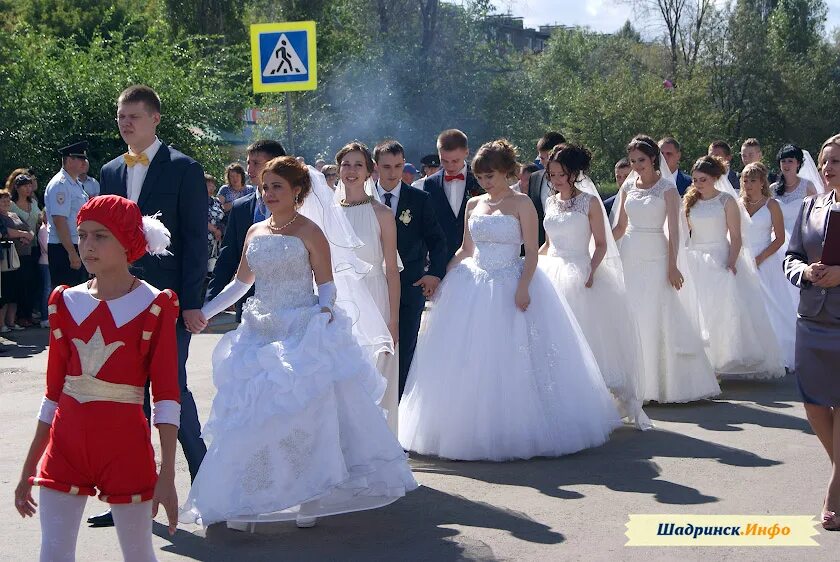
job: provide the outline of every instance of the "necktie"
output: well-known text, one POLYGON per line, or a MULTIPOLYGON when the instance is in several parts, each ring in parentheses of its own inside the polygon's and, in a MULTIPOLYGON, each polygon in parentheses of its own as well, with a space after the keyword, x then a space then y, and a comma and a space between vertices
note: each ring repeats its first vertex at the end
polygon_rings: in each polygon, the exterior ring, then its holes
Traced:
POLYGON ((127 153, 124 155, 124 159, 128 167, 132 167, 137 164, 141 164, 145 166, 149 166, 149 159, 145 153, 141 153, 138 155, 132 155, 131 153, 127 153))
POLYGON ((386 204, 389 208, 392 207, 392 202, 393 194, 387 192, 383 195, 385 206, 386 204))
POLYGON ((452 175, 445 175, 445 182, 449 182, 457 180, 465 180, 465 178, 464 174, 458 173, 460 174, 452 175))
POLYGON ((258 199, 255 206, 254 215, 254 223, 261 222, 267 218, 267 209, 262 201, 263 200, 258 199))

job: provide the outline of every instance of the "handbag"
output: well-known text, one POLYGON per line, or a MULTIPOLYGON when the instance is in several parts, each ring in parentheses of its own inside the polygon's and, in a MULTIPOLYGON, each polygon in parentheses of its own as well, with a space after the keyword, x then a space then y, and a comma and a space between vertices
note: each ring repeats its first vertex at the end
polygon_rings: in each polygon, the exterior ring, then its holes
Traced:
POLYGON ((0 272, 8 272, 17 270, 20 266, 20 261, 19 256, 13 242, 10 240, 0 240, 0 272))

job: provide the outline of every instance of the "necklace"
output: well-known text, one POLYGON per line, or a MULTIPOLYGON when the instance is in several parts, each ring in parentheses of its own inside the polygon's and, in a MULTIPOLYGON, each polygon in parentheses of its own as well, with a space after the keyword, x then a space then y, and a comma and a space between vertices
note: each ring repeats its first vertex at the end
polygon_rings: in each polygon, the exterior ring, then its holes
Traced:
POLYGON ((512 195, 506 195, 499 200, 495 202, 491 201, 489 198, 484 201, 490 206, 495 207, 499 205, 505 200, 511 196, 512 195))
POLYGON ((353 202, 347 202, 346 199, 342 199, 339 203, 342 207, 352 207, 359 206, 371 203, 374 198, 372 195, 368 195, 363 199, 359 201, 353 202))
POLYGON ((270 230, 274 231, 279 233, 281 231, 292 224, 296 220, 299 215, 296 211, 294 215, 290 221, 279 227, 271 224, 274 220, 273 215, 267 224, 270 230))
MULTIPOLYGON (((137 277, 132 275, 132 280, 129 286, 127 291, 118 297, 113 298, 120 298, 126 295, 132 291, 137 281, 137 277)), ((95 277, 87 282, 87 287, 89 291, 92 288, 95 277)), ((100 299, 103 300, 111 300, 109 299, 100 299)))

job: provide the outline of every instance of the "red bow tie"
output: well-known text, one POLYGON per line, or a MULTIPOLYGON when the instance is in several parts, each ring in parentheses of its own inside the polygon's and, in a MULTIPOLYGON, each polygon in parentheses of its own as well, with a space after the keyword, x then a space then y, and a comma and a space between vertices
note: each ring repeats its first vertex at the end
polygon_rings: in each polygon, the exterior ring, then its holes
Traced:
POLYGON ((445 175, 445 182, 449 182, 457 180, 465 180, 465 178, 464 174, 460 173, 459 174, 453 175, 445 175))

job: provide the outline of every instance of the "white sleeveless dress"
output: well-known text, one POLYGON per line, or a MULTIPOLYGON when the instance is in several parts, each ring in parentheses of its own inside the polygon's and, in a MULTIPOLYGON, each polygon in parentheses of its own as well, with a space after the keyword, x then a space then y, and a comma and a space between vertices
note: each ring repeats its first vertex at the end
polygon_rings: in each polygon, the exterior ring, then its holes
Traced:
MULTIPOLYGON (((386 324, 390 321, 390 303, 387 280, 385 274, 380 225, 371 203, 342 208, 355 233, 364 245, 356 249, 356 253, 359 258, 373 267, 363 278, 364 282, 386 324)), ((375 355, 377 368, 387 382, 387 387, 380 405, 387 413, 388 424, 392 431, 397 434, 398 421, 399 361, 396 353, 388 353, 379 345, 375 355)))
POLYGON ((568 454, 604 443, 620 421, 613 399, 604 383, 590 349, 565 300, 557 294, 547 277, 538 268, 529 287, 531 302, 526 312, 517 309, 514 296, 524 265, 520 253, 522 238, 518 217, 508 215, 473 215, 467 224, 475 244, 475 254, 448 272, 438 289, 425 331, 420 337, 400 407, 399 438, 405 449, 451 459, 496 461, 568 454))
POLYGON ((720 193, 709 200, 698 200, 690 211, 691 235, 687 254, 692 280, 696 290, 703 333, 708 342, 707 350, 711 364, 718 375, 730 378, 771 378, 785 376, 785 370, 780 347, 771 326, 754 262, 750 264, 742 251, 736 264, 737 274, 733 275, 727 268, 730 247, 724 206, 734 197, 726 193, 720 193))
POLYGON ((611 270, 604 262, 596 271, 593 284, 589 289, 584 285, 590 274, 592 232, 588 212, 595 197, 587 193, 580 193, 568 201, 563 201, 556 195, 547 199, 544 226, 550 245, 547 255, 539 256, 539 267, 548 276, 555 288, 568 302, 593 352, 606 385, 618 400, 622 415, 643 430, 653 425, 641 408, 644 388, 644 368, 641 345, 636 320, 630 309, 620 267, 611 270))
MULTIPOLYGON (((791 371, 794 367, 794 352, 797 311, 790 290, 791 284, 784 275, 782 259, 783 254, 779 251, 768 257, 757 269, 765 304, 772 328, 780 347, 785 366, 791 371)), ((757 256, 771 243, 773 230, 771 215, 766 203, 749 218, 743 203, 739 201, 746 217, 745 239, 744 244, 750 249, 752 256, 757 256)))
POLYGON ((313 287, 309 253, 299 237, 266 234, 252 239, 246 250, 246 259, 256 275, 256 293, 244 305, 242 325, 222 337, 212 355, 213 378, 217 391, 203 436, 209 447, 181 513, 181 521, 208 525, 221 521, 252 522, 292 520, 300 516, 323 516, 380 507, 391 503, 417 486, 407 462, 407 457, 389 428, 378 405, 386 384, 353 337, 350 319, 337 308, 333 322, 321 311, 313 287))
MULTIPOLYGON (((637 188, 632 180, 623 184, 628 225, 620 246, 628 301, 636 317, 642 344, 642 354, 645 367, 645 400, 663 403, 688 402, 714 396, 720 393, 720 388, 705 352, 701 335, 668 279, 668 253, 669 243, 664 230, 666 215, 665 191, 676 190, 676 184, 662 177, 655 185, 647 189, 637 188)), ((682 271, 686 277, 690 272, 682 271)))

